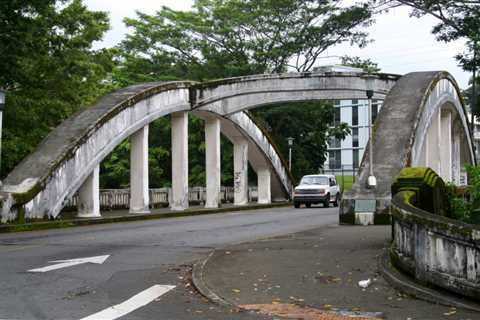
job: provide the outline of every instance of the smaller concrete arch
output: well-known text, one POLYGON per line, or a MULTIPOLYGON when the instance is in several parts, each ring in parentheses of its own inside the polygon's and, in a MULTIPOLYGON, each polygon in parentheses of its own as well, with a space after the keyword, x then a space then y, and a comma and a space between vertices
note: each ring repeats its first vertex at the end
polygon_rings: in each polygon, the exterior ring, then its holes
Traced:
MULTIPOLYGON (((5 179, 1 191, 3 201, 1 209, 1 217, 3 222, 15 219, 19 211, 27 218, 57 217, 67 200, 79 189, 81 207, 87 211, 97 213, 84 215, 94 216, 99 214, 98 193, 99 163, 122 141, 130 137, 132 144, 132 163, 131 176, 136 176, 138 181, 131 181, 131 196, 130 211, 148 213, 148 124, 158 118, 172 114, 172 173, 172 209, 184 210, 188 205, 188 119, 187 112, 191 111, 191 90, 192 82, 165 82, 136 85, 119 90, 105 97, 93 106, 69 118, 47 136, 35 151, 20 163, 5 179)), ((288 198, 291 183, 282 162, 275 148, 265 145, 271 142, 246 114, 241 113, 233 119, 214 115, 224 123, 225 129, 231 128, 235 138, 239 140, 246 153, 241 164, 245 169, 249 154, 257 170, 264 177, 262 187, 266 191, 262 199, 271 200, 270 183, 274 186, 272 195, 277 198, 288 198)), ((218 122, 213 124, 213 132, 215 143, 219 146, 220 126, 218 122)), ((247 185, 239 194, 246 200, 247 185)), ((240 183, 247 183, 244 176, 240 183)), ((207 185, 207 199, 209 194, 207 185)), ((218 191, 214 197, 218 198, 218 191)))
POLYGON ((355 200, 375 200, 375 216, 370 219, 368 223, 389 221, 389 212, 391 197, 390 189, 393 177, 397 175, 402 168, 412 166, 430 166, 447 181, 460 183, 461 179, 460 169, 466 164, 474 164, 475 160, 466 113, 458 86, 452 76, 446 72, 438 71, 434 72, 418 72, 410 73, 400 78, 387 96, 373 128, 373 172, 377 180, 377 187, 368 189, 367 182, 369 171, 368 145, 361 163, 357 181, 351 191, 345 193, 340 207, 340 221, 346 223, 355 223, 355 200))
MULTIPOLYGON (((232 78, 208 82, 195 85, 195 94, 192 98, 192 108, 198 110, 209 111, 226 116, 253 108, 276 103, 324 100, 365 99, 366 79, 366 73, 348 72, 313 72, 309 73, 296 73, 270 74, 232 78)), ((400 76, 387 74, 371 74, 372 86, 377 99, 383 100, 396 81, 400 76)))

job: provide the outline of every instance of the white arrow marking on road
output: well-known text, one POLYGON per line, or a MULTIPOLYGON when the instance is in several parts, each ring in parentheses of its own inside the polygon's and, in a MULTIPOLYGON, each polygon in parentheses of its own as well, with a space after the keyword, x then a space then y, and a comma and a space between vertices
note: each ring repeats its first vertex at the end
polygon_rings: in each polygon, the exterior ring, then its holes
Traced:
POLYGON ((46 272, 59 269, 73 266, 81 264, 88 263, 103 264, 107 259, 110 255, 105 255, 103 256, 99 256, 83 258, 74 259, 66 260, 62 260, 48 261, 51 263, 58 263, 53 265, 52 265, 41 268, 33 269, 27 271, 30 272, 46 272))
POLYGON ((113 320, 121 317, 133 311, 146 305, 175 288, 175 286, 167 285, 155 285, 141 292, 120 304, 115 305, 104 310, 84 318, 79 320, 113 320))

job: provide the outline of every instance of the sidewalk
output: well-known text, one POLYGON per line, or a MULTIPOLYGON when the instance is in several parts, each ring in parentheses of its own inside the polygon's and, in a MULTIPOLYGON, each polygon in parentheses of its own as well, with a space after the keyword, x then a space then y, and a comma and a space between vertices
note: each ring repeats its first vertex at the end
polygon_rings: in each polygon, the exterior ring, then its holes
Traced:
POLYGON ((472 319, 480 319, 480 313, 433 304, 406 296, 394 290, 382 277, 378 271, 378 257, 390 239, 391 226, 331 226, 286 236, 260 240, 233 246, 214 252, 194 275, 194 282, 200 278, 200 291, 210 291, 210 297, 239 307, 248 310, 253 310, 290 319, 345 319, 376 319, 472 319), (366 289, 360 288, 357 282, 371 278, 372 284, 366 289))
POLYGON ((45 220, 20 224, 0 224, 0 233, 39 230, 58 228, 62 228, 87 225, 135 221, 179 217, 192 216, 196 215, 224 213, 238 211, 243 211, 263 209, 286 206, 291 205, 287 202, 277 202, 269 204, 258 204, 256 202, 241 206, 236 206, 232 204, 222 204, 221 208, 211 209, 200 206, 193 206, 183 211, 173 211, 168 208, 159 208, 151 209, 151 212, 147 214, 141 214, 131 213, 127 210, 113 210, 101 212, 101 217, 95 218, 80 218, 76 217, 76 212, 62 212, 58 218, 54 220, 45 220))

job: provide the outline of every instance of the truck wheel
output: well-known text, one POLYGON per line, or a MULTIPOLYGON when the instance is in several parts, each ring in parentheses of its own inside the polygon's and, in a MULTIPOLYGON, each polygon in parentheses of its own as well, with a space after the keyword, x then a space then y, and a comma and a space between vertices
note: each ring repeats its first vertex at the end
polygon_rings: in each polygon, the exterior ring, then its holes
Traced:
POLYGON ((306 206, 308 208, 312 207, 311 206, 311 203, 307 203, 306 206))
POLYGON ((327 196, 324 202, 324 207, 327 208, 330 206, 330 194, 327 194, 327 196))
POLYGON ((296 202, 294 202, 294 207, 296 208, 300 208, 300 203, 296 202))
POLYGON ((338 192, 335 198, 334 205, 334 207, 338 207, 339 205, 340 200, 340 196, 338 192))

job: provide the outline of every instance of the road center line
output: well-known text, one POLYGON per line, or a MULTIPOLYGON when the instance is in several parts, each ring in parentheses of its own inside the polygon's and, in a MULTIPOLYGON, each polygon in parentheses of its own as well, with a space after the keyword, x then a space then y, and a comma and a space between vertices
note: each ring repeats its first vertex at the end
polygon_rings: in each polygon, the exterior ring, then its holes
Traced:
POLYGON ((175 286, 167 285, 155 285, 139 293, 127 300, 120 304, 115 305, 99 312, 79 320, 113 320, 123 316, 131 312, 148 304, 159 297, 165 294, 171 290, 175 288, 175 286))

